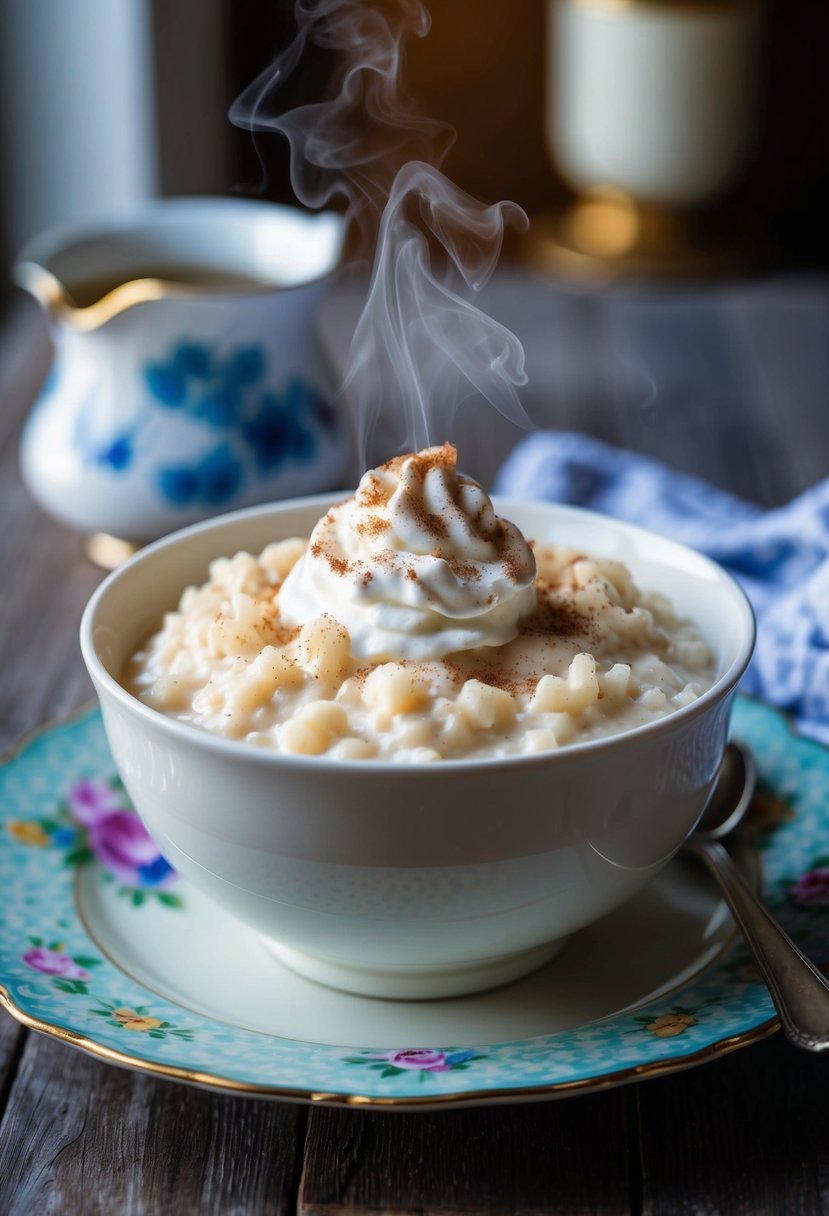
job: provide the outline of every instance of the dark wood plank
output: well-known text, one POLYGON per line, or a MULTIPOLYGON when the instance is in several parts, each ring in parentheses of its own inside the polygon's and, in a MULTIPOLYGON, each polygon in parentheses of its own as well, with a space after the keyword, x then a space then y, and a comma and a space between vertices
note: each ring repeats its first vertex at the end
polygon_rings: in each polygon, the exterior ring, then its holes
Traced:
POLYGON ((456 1212, 529 1215, 553 1213, 616 1216, 630 1211, 628 1168, 630 1151, 625 1128, 625 1095, 620 1091, 550 1103, 481 1108, 465 1111, 405 1114, 312 1110, 299 1203, 300 1216, 338 1216, 343 1213, 443 1216, 456 1212))
POLYGON ((222 1096, 106 1065, 39 1034, 31 1034, 24 1052, 10 1104, 0 1127, 0 1210, 7 1216, 102 1213, 149 1214, 175 1212, 177 1216, 236 1213, 287 1216, 294 1211, 306 1114, 301 1107, 222 1096))
POLYGON ((734 320, 755 374, 755 388, 752 394, 752 417, 776 437, 772 459, 787 464, 791 472, 791 492, 795 494, 829 475, 829 298, 824 277, 815 276, 777 283, 758 281, 744 302, 740 298, 731 304, 734 320))
MULTIPOLYGON (((0 658, 5 676, 0 684, 0 750, 5 750, 35 726, 61 718, 93 694, 80 658, 78 646, 78 629, 84 605, 102 574, 81 556, 76 539, 55 525, 35 519, 33 506, 21 512, 11 510, 3 517, 19 539, 37 545, 38 563, 19 566, 14 596, 0 599, 0 658), (43 569, 49 569, 49 582, 43 579, 43 569)), ((9 550, 0 539, 0 562, 9 550)))
POLYGON ((0 1119, 7 1104, 15 1080, 26 1032, 22 1026, 4 1012, 0 1010, 0 1119))
POLYGON ((826 1096, 829 1085, 829 1059, 793 1049, 779 1034, 769 1040, 692 1071, 641 1085, 637 1090, 644 1178, 644 1213, 648 1216, 701 1216, 719 1212, 731 1216, 819 1216, 829 1211, 829 1122, 826 1096))
POLYGON ((7 298, 2 298, 3 307, 0 313, 0 418, 0 449, 16 448, 15 439, 22 420, 46 374, 51 357, 51 345, 45 320, 34 300, 16 290, 7 298))
MULTIPOLYGON (((620 442, 617 420, 611 407, 615 390, 626 365, 611 342, 608 301, 605 295, 529 279, 526 275, 507 268, 499 273, 482 297, 481 306, 518 335, 524 345, 528 380, 520 395, 536 428, 551 428, 592 434, 614 444, 620 442)), ((490 453, 497 469, 505 454, 499 447, 490 453)), ((488 423, 482 430, 488 435, 488 423)))
POLYGON ((768 505, 788 498, 791 483, 776 435, 768 434, 762 413, 756 409, 757 371, 753 356, 742 341, 739 316, 725 306, 721 292, 700 289, 696 294, 647 291, 610 298, 613 344, 640 377, 640 401, 629 395, 617 405, 622 446, 635 449, 680 470, 700 476, 743 497, 754 498, 768 505))
POLYGON ((22 300, 17 300, 0 332, 0 401, 0 567, 8 572, 0 597, 0 755, 30 730, 48 721, 62 717, 93 695, 79 654, 78 627, 85 603, 103 573, 85 559, 79 538, 43 514, 30 498, 21 481, 18 465, 19 438, 25 413, 43 377, 49 353, 48 342, 39 315, 22 300))

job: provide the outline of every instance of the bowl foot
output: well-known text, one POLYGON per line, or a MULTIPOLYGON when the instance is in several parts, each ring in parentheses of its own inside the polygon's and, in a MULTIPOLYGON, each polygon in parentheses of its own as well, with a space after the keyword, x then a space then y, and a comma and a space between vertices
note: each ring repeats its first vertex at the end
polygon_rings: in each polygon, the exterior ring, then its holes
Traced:
POLYGON ((541 967, 559 951, 568 938, 563 938, 517 953, 460 966, 455 965, 415 968, 377 968, 349 965, 295 950, 267 937, 263 937, 266 946, 282 963, 303 976, 323 985, 358 995, 403 1000, 437 999, 471 994, 499 986, 520 978, 541 967))

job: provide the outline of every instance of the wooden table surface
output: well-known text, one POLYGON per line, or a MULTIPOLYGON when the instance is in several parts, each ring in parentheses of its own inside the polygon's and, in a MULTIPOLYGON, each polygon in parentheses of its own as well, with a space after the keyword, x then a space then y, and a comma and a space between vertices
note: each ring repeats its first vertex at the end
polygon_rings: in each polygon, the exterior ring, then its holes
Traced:
MULTIPOLYGON (((428 1113, 383 1113, 315 1108, 222 1095, 118 1069, 24 1028, 0 1013, 0 1214, 101 1213, 496 1213, 813 1214, 829 1212, 829 1060, 793 1050, 779 1035, 699 1067, 663 1078, 557 1101, 428 1113)), ((695 289, 630 289, 602 294, 544 284, 507 272, 492 286, 489 308, 525 338, 531 382, 524 397, 537 424, 579 429, 651 454, 765 504, 775 504, 829 473, 829 281, 807 274, 695 289)), ((82 606, 102 575, 83 558, 78 539, 40 513, 24 492, 17 473, 18 432, 50 358, 38 317, 24 301, 15 298, 0 321, 0 752, 39 723, 60 718, 92 696, 75 640, 82 606)), ((488 422, 471 470, 487 478, 517 435, 488 422)))

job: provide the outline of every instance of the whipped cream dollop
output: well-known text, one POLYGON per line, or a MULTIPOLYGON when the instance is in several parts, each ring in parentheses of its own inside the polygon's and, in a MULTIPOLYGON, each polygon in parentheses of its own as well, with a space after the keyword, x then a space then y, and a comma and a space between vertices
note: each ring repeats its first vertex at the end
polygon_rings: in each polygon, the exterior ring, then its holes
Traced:
POLYGON ((299 625, 327 613, 348 628, 352 652, 357 658, 424 660, 475 647, 504 645, 517 637, 522 619, 532 613, 536 603, 534 553, 517 527, 496 515, 489 497, 479 484, 457 472, 455 447, 448 444, 395 458, 364 475, 354 496, 329 510, 313 530, 306 552, 288 575, 278 595, 282 620, 299 625))

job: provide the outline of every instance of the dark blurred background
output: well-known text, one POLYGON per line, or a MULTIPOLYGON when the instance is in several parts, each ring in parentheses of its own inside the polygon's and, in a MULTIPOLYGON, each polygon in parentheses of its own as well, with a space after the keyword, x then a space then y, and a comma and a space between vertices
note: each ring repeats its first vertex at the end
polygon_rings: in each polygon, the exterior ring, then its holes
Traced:
MULTIPOLYGON (((22 242, 43 226, 113 209, 134 196, 193 194, 239 194, 291 200, 286 144, 277 136, 264 136, 258 143, 266 165, 265 177, 249 134, 233 128, 226 117, 230 103, 288 41, 293 31, 293 0, 72 0, 72 24, 62 30, 58 18, 64 0, 0 0, 0 97, 3 107, 1 248, 6 267, 22 242), (101 144, 104 163, 86 164, 94 143, 101 144), (115 99, 112 80, 128 83, 124 98, 115 99), (108 35, 100 15, 114 26, 108 35), (109 77, 100 75, 103 55, 109 77)), ((425 113, 455 125, 458 138, 444 168, 457 183, 482 200, 514 199, 532 215, 560 204, 567 192, 550 162, 544 140, 545 0, 506 4, 501 0, 434 0, 430 37, 408 44, 407 82, 425 113)), ((829 5, 812 0, 777 0, 768 10, 759 139, 751 163, 736 192, 739 203, 762 219, 771 233, 778 263, 816 266, 829 264, 829 77, 824 56, 829 40, 829 5)), ((325 81, 326 63, 311 56, 289 95, 292 102, 315 99, 325 81)))
MULTIPOLYGON (((521 4, 505 4, 500 0, 439 0, 430 6, 433 25, 428 38, 409 42, 406 82, 425 113, 453 124, 458 136, 444 168, 453 181, 482 200, 514 199, 531 215, 563 203, 568 191, 551 164, 544 138, 545 61, 547 5, 545 0, 521 0, 521 4)), ((752 162, 735 193, 735 201, 764 218, 782 262, 825 266, 829 261, 829 80, 824 50, 829 44, 829 5, 811 0, 779 0, 769 5, 764 48, 764 77, 758 139, 752 162)), ((227 6, 234 51, 231 97, 269 63, 272 51, 290 37, 292 4, 263 5, 257 0, 235 0, 227 6)), ((266 188, 267 197, 282 200, 291 198, 284 141, 265 139, 271 176, 266 188)), ((242 186, 258 181, 258 164, 247 134, 231 131, 232 160, 242 186)))

